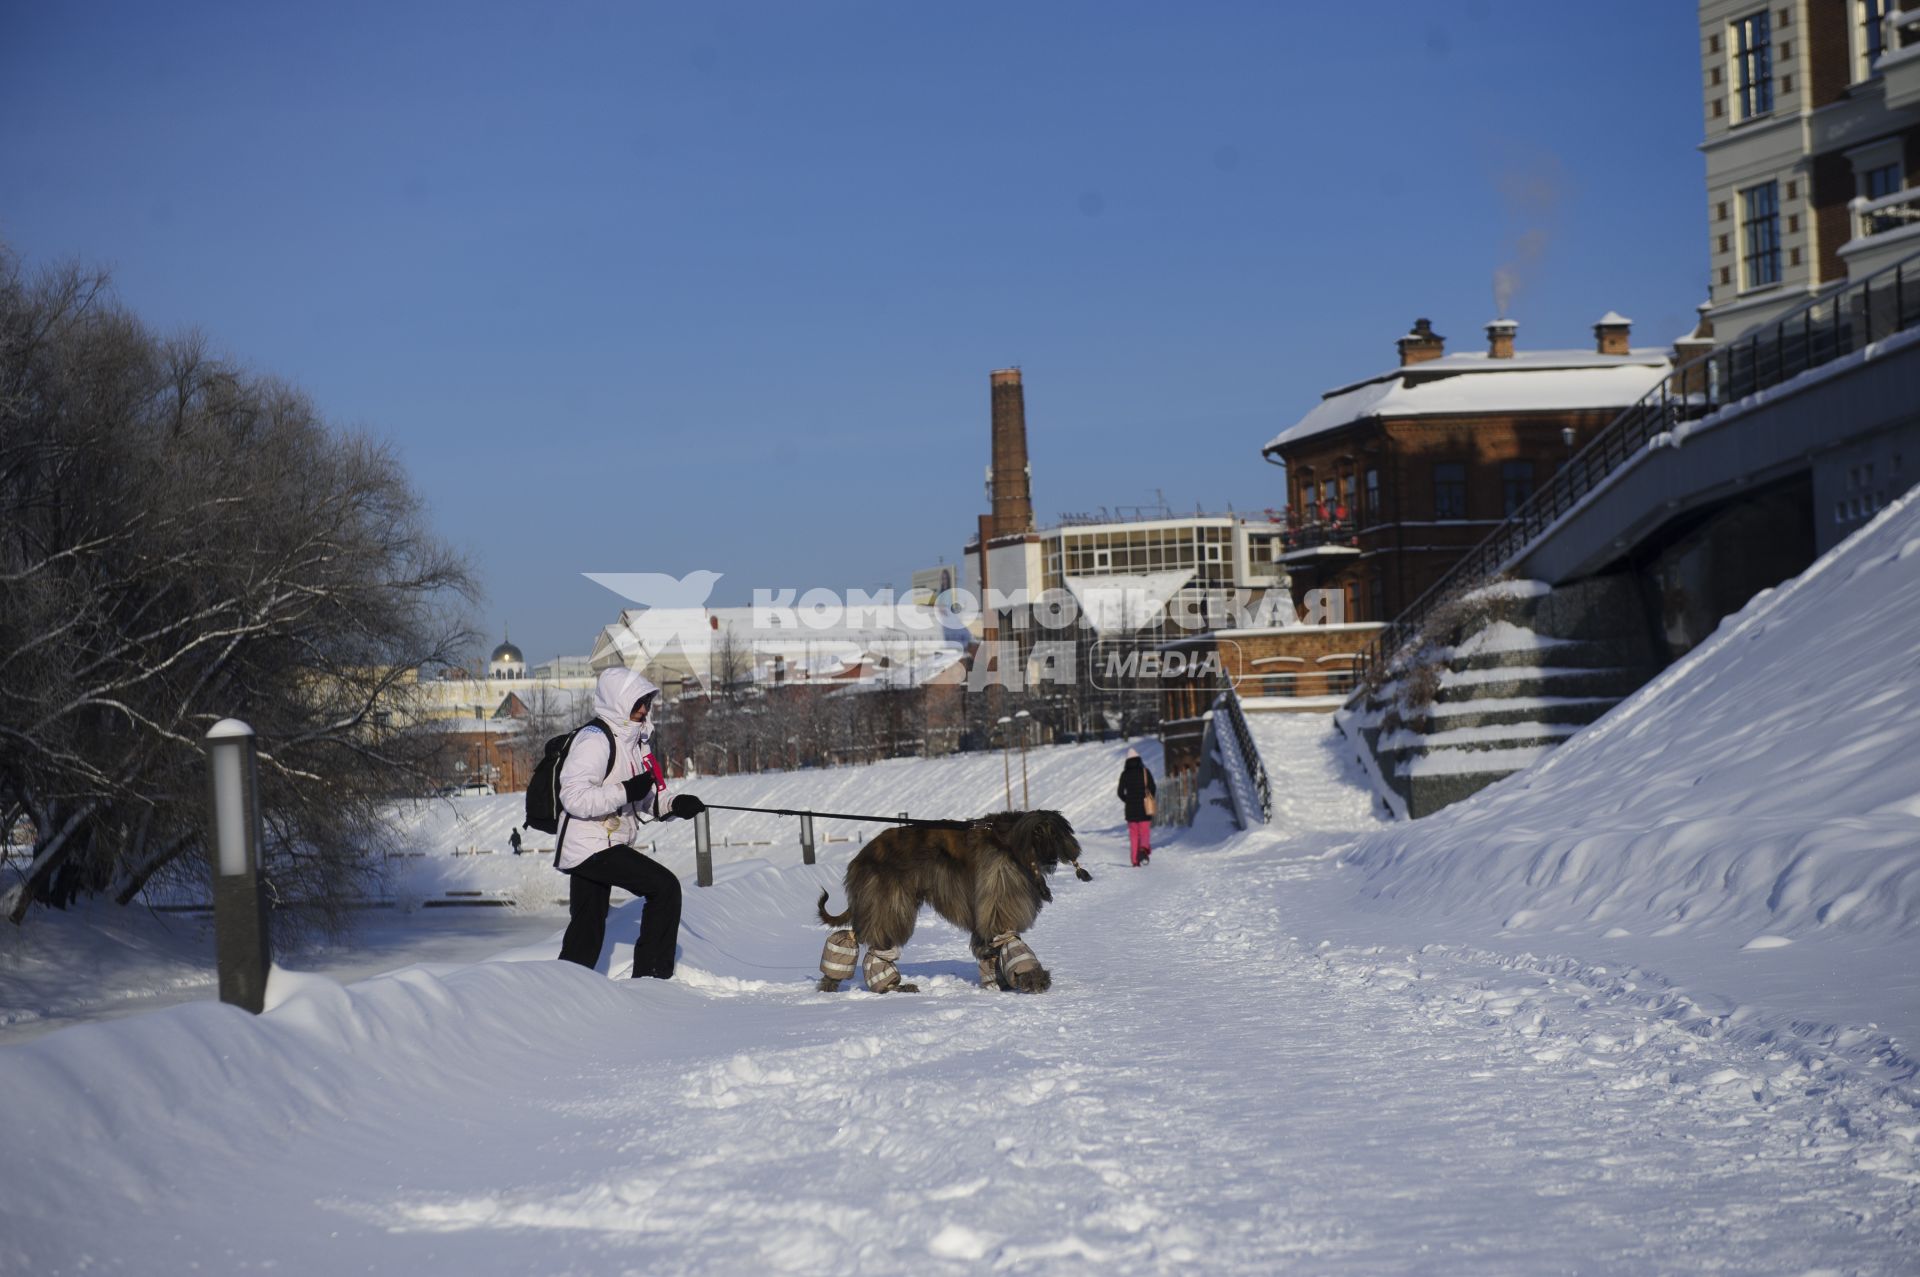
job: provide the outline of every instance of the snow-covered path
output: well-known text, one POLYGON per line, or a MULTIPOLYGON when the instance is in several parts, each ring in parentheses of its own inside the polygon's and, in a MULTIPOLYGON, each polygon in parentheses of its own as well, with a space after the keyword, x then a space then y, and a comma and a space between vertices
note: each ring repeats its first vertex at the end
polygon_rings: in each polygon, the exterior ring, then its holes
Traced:
POLYGON ((814 994, 807 985, 822 931, 805 918, 832 869, 741 865, 690 898, 681 977, 670 983, 610 981, 546 960, 423 973, 297 996, 259 1024, 295 1038, 283 1052, 312 1077, 249 1087, 258 1029, 213 1006, 160 1013, 167 1041, 124 1025, 74 1028, 0 1054, 0 1085, 31 1098, 61 1072, 109 1069, 125 1092, 27 1121, 22 1148, 64 1147, 34 1174, 11 1158, 0 1203, 0 1270, 341 1272, 1030 1272, 1417 1273, 1906 1271, 1912 1259, 1913 1135, 1844 1060, 1816 1061, 1717 1032, 1583 968, 1522 965, 1473 951, 1320 944, 1340 827, 1370 821, 1364 798, 1344 783, 1322 718, 1262 729, 1296 836, 1253 835, 1219 847, 1165 845, 1148 868, 1131 870, 1114 828, 1086 832, 1093 884, 1064 879, 1031 938, 1056 981, 1042 998, 977 991, 962 938, 925 924, 901 963, 922 995, 814 994), (172 1061, 197 1041, 226 1079, 206 1094, 136 1059, 135 1044, 172 1061))

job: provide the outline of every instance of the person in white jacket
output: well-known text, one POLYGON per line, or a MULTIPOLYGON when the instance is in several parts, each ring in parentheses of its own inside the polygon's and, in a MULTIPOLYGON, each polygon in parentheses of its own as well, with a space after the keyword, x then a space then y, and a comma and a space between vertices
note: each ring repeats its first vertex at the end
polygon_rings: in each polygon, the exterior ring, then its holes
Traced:
POLYGON ((662 819, 663 772, 650 747, 658 688, 635 670, 616 668, 601 671, 595 688, 595 722, 576 734, 558 775, 561 815, 555 866, 570 877, 570 919, 559 958, 590 967, 597 966, 604 939, 612 887, 621 887, 643 901, 640 931, 634 953, 633 976, 667 979, 673 975, 681 907, 679 878, 657 861, 635 849, 643 826, 662 819))

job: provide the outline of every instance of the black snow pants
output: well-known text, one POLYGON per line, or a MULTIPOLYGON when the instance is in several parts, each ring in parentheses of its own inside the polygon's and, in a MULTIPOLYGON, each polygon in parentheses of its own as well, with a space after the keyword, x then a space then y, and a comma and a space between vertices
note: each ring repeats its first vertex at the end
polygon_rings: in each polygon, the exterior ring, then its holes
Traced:
POLYGON ((620 887, 643 901, 640 932, 636 945, 632 976, 669 978, 673 975, 681 905, 681 888, 677 877, 660 863, 628 846, 616 846, 596 853, 570 872, 570 919, 559 958, 593 968, 597 963, 604 938, 612 888, 620 887))

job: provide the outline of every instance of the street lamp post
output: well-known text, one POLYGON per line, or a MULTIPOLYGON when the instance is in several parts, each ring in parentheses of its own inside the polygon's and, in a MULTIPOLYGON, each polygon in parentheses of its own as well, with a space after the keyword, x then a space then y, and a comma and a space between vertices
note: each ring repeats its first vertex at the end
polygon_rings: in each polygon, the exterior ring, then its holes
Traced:
POLYGON ((1021 730, 1020 736, 1023 786, 1023 810, 1031 810, 1031 803, 1028 779, 1027 754, 1028 734, 1032 721, 1029 711, 1021 709, 1013 716, 1019 723, 1021 730))
POLYGON ((1010 782, 1010 760, 1011 748, 1010 729, 1013 719, 1009 716, 1002 716, 996 721, 1001 731, 1003 742, 1003 777, 1005 788, 1006 810, 1012 812, 1010 782))
POLYGON ((261 821, 257 792, 256 740, 252 727, 234 718, 217 722, 205 736, 209 760, 211 823, 210 855, 212 871, 219 1000, 257 1014, 263 1010, 270 954, 266 896, 260 875, 261 821))
POLYGON ((483 714, 483 705, 478 704, 474 706, 476 718, 481 722, 483 739, 479 769, 480 778, 483 782, 487 780, 487 773, 491 764, 489 731, 487 721, 483 714))
POLYGON ((693 818, 695 841, 696 865, 696 884, 704 888, 713 885, 713 869, 711 849, 710 819, 708 811, 703 808, 693 818))

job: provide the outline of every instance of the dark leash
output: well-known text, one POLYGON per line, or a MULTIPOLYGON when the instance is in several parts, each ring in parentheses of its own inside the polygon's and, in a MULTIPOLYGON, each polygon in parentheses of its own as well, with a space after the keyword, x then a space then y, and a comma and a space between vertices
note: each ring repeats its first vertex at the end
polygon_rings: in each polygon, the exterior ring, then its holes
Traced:
POLYGON ((871 820, 880 824, 902 824, 923 830, 972 830, 978 820, 921 820, 916 816, 852 816, 846 812, 811 812, 798 807, 736 807, 730 803, 709 803, 701 798, 701 806, 716 812, 759 812, 764 816, 813 816, 818 820, 871 820))
MULTIPOLYGON (((687 820, 703 810, 723 810, 775 815, 891 824, 912 827, 963 831, 986 825, 984 820, 948 820, 889 816, 863 815, 808 810, 708 803, 694 795, 682 794, 672 800, 671 807, 674 815, 687 820)), ((1091 873, 1075 862, 1070 862, 1077 878, 1085 883, 1092 880, 1091 873)))

